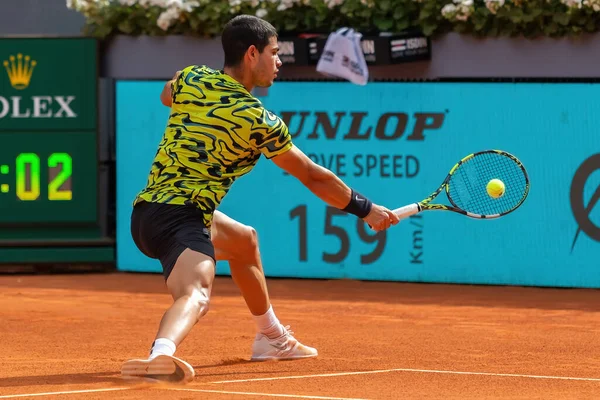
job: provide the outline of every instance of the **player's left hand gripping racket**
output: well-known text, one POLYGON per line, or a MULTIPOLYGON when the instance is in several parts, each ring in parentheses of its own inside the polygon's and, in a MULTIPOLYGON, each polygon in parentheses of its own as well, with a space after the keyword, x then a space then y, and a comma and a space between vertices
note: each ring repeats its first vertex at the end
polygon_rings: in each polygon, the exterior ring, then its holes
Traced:
POLYGON ((458 162, 450 171, 438 189, 422 201, 393 210, 401 220, 425 210, 440 210, 457 212, 472 218, 483 219, 497 218, 506 215, 521 206, 528 195, 530 186, 527 171, 521 162, 513 155, 501 150, 487 150, 468 155, 458 162), (488 194, 487 185, 493 179, 500 179, 504 184, 505 190, 502 196, 495 198, 488 194), (452 205, 434 204, 430 202, 444 189, 451 204, 452 205))

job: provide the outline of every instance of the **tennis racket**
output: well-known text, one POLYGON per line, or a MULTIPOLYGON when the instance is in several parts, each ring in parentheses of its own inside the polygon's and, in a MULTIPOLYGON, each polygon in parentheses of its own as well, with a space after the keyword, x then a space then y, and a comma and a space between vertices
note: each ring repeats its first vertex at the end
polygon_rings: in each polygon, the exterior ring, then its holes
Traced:
POLYGON ((435 210, 451 211, 478 219, 492 219, 506 215, 520 207, 528 196, 530 184, 527 172, 522 163, 512 154, 499 150, 487 150, 468 155, 462 159, 453 167, 437 190, 424 200, 392 210, 401 220, 422 211, 435 210), (505 188, 503 196, 495 198, 490 196, 487 191, 487 185, 493 179, 500 179, 504 184, 505 188), (444 189, 451 205, 436 204, 431 203, 444 189))

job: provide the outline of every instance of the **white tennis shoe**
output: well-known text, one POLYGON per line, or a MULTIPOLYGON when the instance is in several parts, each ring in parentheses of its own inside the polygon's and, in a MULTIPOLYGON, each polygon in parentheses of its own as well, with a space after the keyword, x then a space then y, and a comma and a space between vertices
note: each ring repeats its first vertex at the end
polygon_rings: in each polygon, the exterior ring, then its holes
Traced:
POLYGON ((316 349, 302 344, 293 336, 293 332, 289 330, 290 326, 285 326, 283 335, 275 339, 271 339, 261 333, 257 334, 252 347, 252 361, 281 360, 289 360, 316 357, 318 353, 316 349))
POLYGON ((159 355, 151 360, 149 359, 137 359, 129 360, 122 365, 121 372, 122 376, 126 378, 143 378, 160 381, 186 383, 194 380, 195 372, 192 366, 186 362, 176 357, 164 355, 159 355))

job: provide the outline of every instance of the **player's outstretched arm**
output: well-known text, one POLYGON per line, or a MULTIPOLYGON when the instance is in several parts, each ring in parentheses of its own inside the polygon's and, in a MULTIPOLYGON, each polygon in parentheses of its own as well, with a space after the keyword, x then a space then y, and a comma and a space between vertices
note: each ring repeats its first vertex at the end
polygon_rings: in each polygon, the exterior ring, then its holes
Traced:
POLYGON ((315 163, 298 148, 293 146, 290 150, 280 155, 273 157, 272 161, 278 166, 296 178, 318 197, 329 205, 353 214, 361 218, 375 230, 384 230, 399 222, 398 217, 391 211, 385 207, 374 204, 369 200, 349 187, 331 171, 315 163))

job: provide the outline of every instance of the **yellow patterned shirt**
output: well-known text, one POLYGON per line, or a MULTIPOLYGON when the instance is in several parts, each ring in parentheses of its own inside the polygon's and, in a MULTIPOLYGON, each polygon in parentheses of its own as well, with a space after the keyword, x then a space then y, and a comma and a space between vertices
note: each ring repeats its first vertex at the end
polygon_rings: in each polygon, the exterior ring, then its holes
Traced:
POLYGON ((263 153, 269 159, 292 148, 292 141, 287 127, 281 119, 264 108, 260 101, 249 93, 240 83, 221 71, 214 70, 204 66, 190 66, 184 69, 172 86, 172 107, 165 131, 152 165, 146 186, 135 199, 134 205, 142 201, 182 205, 193 205, 203 210, 205 226, 210 227, 212 220, 212 215, 236 179, 251 171, 263 153))

